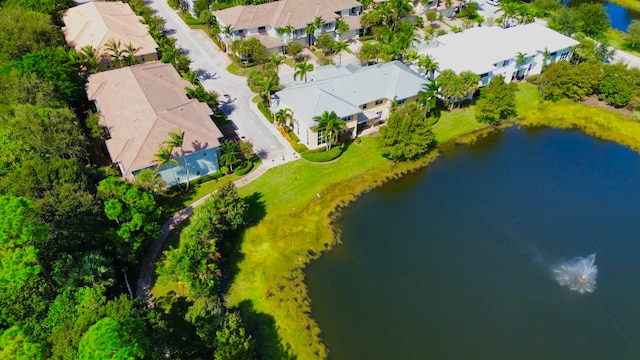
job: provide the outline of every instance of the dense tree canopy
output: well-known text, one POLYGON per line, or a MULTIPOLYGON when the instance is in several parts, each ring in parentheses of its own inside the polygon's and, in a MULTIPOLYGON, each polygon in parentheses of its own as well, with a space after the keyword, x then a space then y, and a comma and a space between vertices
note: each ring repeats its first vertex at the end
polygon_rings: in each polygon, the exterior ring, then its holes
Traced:
POLYGON ((514 83, 505 84, 504 77, 499 75, 493 78, 488 85, 481 89, 481 97, 476 103, 476 118, 479 122, 488 123, 495 123, 501 120, 507 119, 516 115, 515 100, 515 91, 518 89, 514 83))
POLYGON ((62 31, 52 23, 50 16, 32 11, 29 11, 18 8, 0 8, 0 28, 2 28, 2 32, 0 32, 0 64, 14 60, 19 60, 25 55, 34 52, 42 50, 48 47, 63 46, 65 43, 62 31))
POLYGON ((403 161, 416 159, 426 154, 435 143, 435 140, 431 128, 432 121, 425 117, 425 111, 414 102, 403 105, 392 111, 388 118, 386 126, 380 128, 379 146, 381 147, 384 156, 395 161, 403 161))

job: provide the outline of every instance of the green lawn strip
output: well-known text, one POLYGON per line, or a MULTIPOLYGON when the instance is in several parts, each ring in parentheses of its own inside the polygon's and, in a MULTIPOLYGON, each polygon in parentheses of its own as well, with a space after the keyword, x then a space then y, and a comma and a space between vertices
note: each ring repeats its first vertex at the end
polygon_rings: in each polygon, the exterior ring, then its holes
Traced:
POLYGON ((556 103, 545 103, 519 116, 518 125, 530 127, 541 126, 565 129, 578 129, 597 138, 615 142, 640 152, 640 123, 626 116, 596 107, 573 103, 567 100, 563 100, 556 103))

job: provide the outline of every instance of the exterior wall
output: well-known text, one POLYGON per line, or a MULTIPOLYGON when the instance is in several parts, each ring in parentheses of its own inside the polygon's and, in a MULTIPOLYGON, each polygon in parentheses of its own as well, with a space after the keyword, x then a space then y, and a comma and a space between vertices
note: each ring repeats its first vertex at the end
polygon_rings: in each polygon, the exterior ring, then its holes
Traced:
MULTIPOLYGON (((189 181, 215 172, 219 170, 219 164, 220 152, 219 148, 213 148, 199 151, 186 155, 187 162, 189 167, 189 181)), ((175 173, 175 177, 182 183, 187 181, 187 172, 184 164, 184 160, 181 156, 174 159, 179 162, 179 166, 172 165, 162 167, 159 171, 159 173, 168 186, 176 185, 176 180, 174 177, 173 173, 175 173)), ((136 170, 133 175, 139 172, 141 170, 136 170)))
MULTIPOLYGON (((147 62, 160 60, 159 59, 157 51, 149 54, 141 54, 137 56, 136 57, 138 64, 141 64, 147 62)), ((100 72, 108 70, 111 70, 116 68, 114 61, 106 61, 98 64, 98 69, 100 72)))
POLYGON ((360 108, 364 111, 382 111, 386 106, 389 101, 388 99, 378 99, 382 101, 380 102, 382 103, 376 104, 376 101, 369 102, 364 104, 360 105, 360 108))
MULTIPOLYGON (((342 40, 349 40, 353 39, 358 38, 360 34, 360 30, 358 29, 354 29, 356 30, 350 30, 341 35, 342 40)), ((336 36, 336 38, 337 40, 339 36, 336 36)))

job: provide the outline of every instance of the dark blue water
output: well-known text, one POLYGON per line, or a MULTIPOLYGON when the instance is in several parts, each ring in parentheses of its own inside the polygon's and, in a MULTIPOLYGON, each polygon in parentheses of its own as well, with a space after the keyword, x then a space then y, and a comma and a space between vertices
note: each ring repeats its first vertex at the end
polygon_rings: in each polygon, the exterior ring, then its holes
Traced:
POLYGON ((640 14, 631 10, 615 4, 605 2, 604 5, 610 18, 611 22, 611 27, 621 31, 626 32, 628 27, 632 20, 636 20, 640 19, 640 14))
POLYGON ((364 196, 346 210, 339 225, 344 243, 309 266, 307 274, 313 305, 313 315, 319 323, 334 359, 635 359, 640 357, 640 181, 640 155, 618 145, 599 141, 576 132, 512 129, 444 156, 422 172, 402 179, 364 196), (550 267, 575 256, 584 256, 596 252, 599 271, 595 293, 581 295, 558 285, 551 274, 550 267))

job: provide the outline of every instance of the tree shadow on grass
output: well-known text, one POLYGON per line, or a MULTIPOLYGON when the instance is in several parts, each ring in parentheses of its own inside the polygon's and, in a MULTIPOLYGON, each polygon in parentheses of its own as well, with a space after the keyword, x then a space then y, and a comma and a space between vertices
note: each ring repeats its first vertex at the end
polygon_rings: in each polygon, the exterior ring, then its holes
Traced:
POLYGON ((165 322, 166 326, 167 346, 172 359, 178 359, 193 360, 210 358, 211 356, 207 349, 196 332, 196 327, 185 320, 185 316, 192 303, 182 296, 178 296, 175 292, 171 291, 170 293, 155 300, 156 308, 160 314, 161 319, 165 322))
POLYGON ((238 309, 248 330, 256 342, 256 349, 261 359, 286 360, 293 360, 297 358, 293 355, 289 354, 289 348, 285 348, 277 332, 274 318, 267 314, 256 312, 250 300, 245 300, 238 305, 238 309))
POLYGON ((244 198, 248 205, 247 222, 247 227, 253 226, 260 222, 266 215, 266 206, 264 200, 262 200, 263 196, 260 192, 254 192, 254 193, 244 198))

